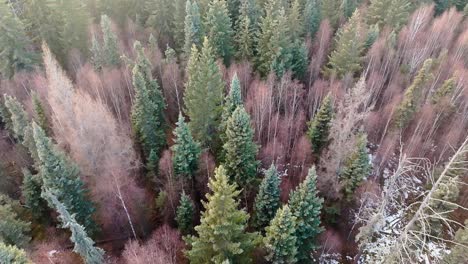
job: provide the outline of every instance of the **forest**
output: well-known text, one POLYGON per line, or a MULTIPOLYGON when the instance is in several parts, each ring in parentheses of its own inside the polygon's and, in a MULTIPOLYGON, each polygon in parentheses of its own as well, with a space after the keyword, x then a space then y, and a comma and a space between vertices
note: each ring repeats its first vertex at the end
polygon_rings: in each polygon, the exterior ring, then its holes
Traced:
POLYGON ((244 264, 249 263, 298 264, 329 264, 468 263, 468 0, 0 0, 0 264, 244 264))

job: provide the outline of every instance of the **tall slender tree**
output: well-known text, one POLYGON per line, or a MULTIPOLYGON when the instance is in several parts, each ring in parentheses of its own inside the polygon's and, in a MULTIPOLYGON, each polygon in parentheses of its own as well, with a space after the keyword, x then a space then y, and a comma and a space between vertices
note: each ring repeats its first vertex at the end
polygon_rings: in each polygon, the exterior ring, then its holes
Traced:
POLYGON ((245 0, 247 1, 243 1, 237 23, 235 25, 235 30, 236 28, 235 34, 234 41, 235 39, 237 49, 236 53, 236 57, 243 60, 249 60, 253 55, 255 28, 253 23, 249 15, 249 1, 245 0))
POLYGON ((243 104, 242 100, 242 96, 240 84, 238 77, 236 73, 232 79, 229 92, 227 96, 225 97, 219 130, 221 140, 223 144, 227 142, 226 134, 226 130, 228 121, 237 107, 243 104))
POLYGON ((404 25, 409 16, 409 12, 411 8, 410 1, 406 0, 371 0, 370 3, 367 14, 367 22, 369 25, 376 24, 382 29, 385 26, 398 30, 404 25))
POLYGON ((14 208, 21 208, 19 203, 0 193, 0 242, 4 243, 8 245, 14 245, 19 247, 23 247, 28 244, 31 238, 28 234, 30 230, 30 223, 19 219, 18 213, 14 208))
POLYGON ((65 46, 69 50, 75 48, 79 50, 86 55, 88 54, 88 30, 91 18, 89 14, 83 1, 65 0, 60 0, 58 7, 62 14, 63 18, 64 27, 63 36, 65 46))
POLYGON ((184 193, 186 192, 183 192, 180 198, 178 208, 177 206, 176 215, 176 220, 178 227, 178 228, 182 234, 186 235, 191 233, 193 229, 194 207, 193 203, 189 196, 184 193))
POLYGON ((103 40, 102 51, 103 61, 106 66, 118 66, 121 62, 117 36, 112 29, 111 21, 107 15, 101 15, 101 27, 103 34, 103 40))
POLYGON ((314 153, 319 154, 322 149, 326 144, 328 140, 330 125, 331 127, 331 121, 333 117, 333 106, 331 96, 327 95, 323 100, 321 105, 318 111, 311 122, 309 124, 308 132, 308 136, 311 142, 314 153))
POLYGON ((288 205, 285 205, 279 209, 270 224, 266 229, 266 236, 264 240, 265 247, 268 253, 266 259, 273 263, 297 263, 297 239, 295 235, 296 229, 296 218, 292 214, 288 205))
POLYGON ((256 196, 254 206, 255 216, 254 221, 255 225, 259 228, 263 228, 267 226, 274 217, 277 211, 280 206, 280 185, 281 181, 280 176, 274 164, 272 164, 269 169, 264 172, 265 176, 260 185, 259 190, 256 196))
POLYGON ((175 137, 174 141, 174 145, 172 146, 173 156, 173 163, 174 173, 182 177, 186 177, 190 179, 193 177, 198 169, 199 158, 201 153, 200 144, 194 140, 192 136, 188 126, 185 122, 185 118, 183 117, 182 113, 179 113, 179 118, 173 133, 175 137))
POLYGON ((225 65, 229 65, 234 52, 233 39, 233 33, 231 19, 230 19, 226 1, 224 0, 212 0, 209 5, 209 8, 206 17, 205 27, 206 35, 208 39, 216 57, 222 57, 225 65))
POLYGON ((193 45, 199 48, 201 47, 202 43, 203 29, 201 20, 200 15, 199 7, 197 1, 193 1, 193 4, 190 0, 186 0, 186 13, 184 27, 184 33, 185 37, 184 42, 184 46, 183 50, 187 58, 189 57, 193 45))
POLYGON ((344 187, 344 192, 347 198, 347 199, 351 199, 355 190, 361 183, 369 174, 371 170, 370 162, 367 147, 367 138, 365 134, 361 134, 358 138, 356 144, 355 149, 345 161, 344 166, 340 174, 341 181, 344 187))

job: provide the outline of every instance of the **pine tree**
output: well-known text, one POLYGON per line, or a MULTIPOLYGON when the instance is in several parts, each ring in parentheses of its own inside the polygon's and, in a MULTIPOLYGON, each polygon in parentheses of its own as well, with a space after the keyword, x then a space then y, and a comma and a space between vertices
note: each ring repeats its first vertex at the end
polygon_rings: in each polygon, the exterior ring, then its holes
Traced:
POLYGON ((24 200, 25 205, 31 212, 34 219, 38 221, 42 220, 47 210, 47 203, 43 200, 41 196, 42 180, 40 174, 32 175, 30 171, 26 169, 23 169, 23 183, 21 187, 22 193, 24 200))
POLYGON ((179 231, 184 235, 190 234, 192 232, 193 228, 193 219, 195 211, 194 210, 194 206, 192 201, 189 196, 187 196, 184 191, 180 198, 179 202, 179 206, 177 207, 176 214, 176 220, 178 227, 179 231))
POLYGON ((433 63, 433 59, 427 59, 424 63, 422 67, 419 71, 409 88, 405 91, 403 99, 399 104, 394 115, 393 119, 394 123, 399 129, 403 129, 412 120, 413 116, 417 109, 419 100, 421 95, 421 91, 424 86, 432 76, 431 71, 430 73, 433 63))
POLYGON ((411 7, 409 0, 371 0, 367 14, 367 22, 369 25, 376 24, 382 29, 384 26, 388 26, 394 29, 399 30, 406 22, 409 16, 409 11, 411 7))
POLYGON ((30 223, 19 219, 17 211, 15 211, 15 208, 20 208, 19 203, 12 200, 8 197, 0 193, 0 241, 8 245, 14 245, 19 247, 23 247, 29 242, 31 238, 28 234, 30 231, 30 223))
POLYGON ((253 55, 254 35, 255 29, 248 12, 249 12, 249 1, 245 1, 244 0, 240 9, 240 14, 236 25, 235 40, 237 48, 236 57, 242 60, 246 60, 250 59, 253 55))
POLYGON ((49 135, 50 133, 50 128, 49 121, 45 112, 45 110, 42 103, 40 97, 35 93, 34 92, 32 96, 33 108, 36 118, 36 120, 39 126, 49 135))
POLYGON ((209 147, 216 150, 217 148, 218 136, 216 132, 220 122, 224 89, 224 84, 219 67, 216 63, 211 46, 206 37, 199 57, 197 52, 193 50, 188 65, 188 79, 184 96, 184 100, 186 112, 190 119, 189 127, 194 138, 201 143, 202 147, 209 147))
POLYGON ((344 192, 348 200, 352 198, 355 190, 361 183, 369 174, 371 170, 370 162, 367 147, 367 139, 365 134, 361 134, 356 143, 355 149, 345 161, 344 166, 340 174, 341 181, 344 188, 344 192))
POLYGON ((258 148, 253 139, 253 130, 250 123, 250 116, 245 110, 243 106, 238 106, 231 116, 228 120, 226 128, 226 142, 223 146, 225 159, 224 164, 227 174, 238 186, 242 186, 246 189, 250 189, 254 186, 257 179, 256 174, 259 163, 256 159, 258 148))
POLYGON ((131 113, 132 125, 135 134, 138 140, 141 145, 146 159, 148 159, 152 150, 158 157, 160 153, 166 141, 164 129, 164 118, 163 113, 166 106, 164 98, 157 82, 152 76, 151 69, 151 65, 149 61, 145 56, 144 51, 140 43, 137 40, 134 45, 134 49, 137 56, 133 70, 132 69, 133 84, 135 91, 135 98, 133 104, 131 113))
POLYGON ((185 37, 184 42, 184 52, 187 58, 189 57, 193 45, 199 48, 202 43, 202 36, 204 35, 201 21, 199 8, 197 2, 194 0, 192 4, 190 0, 187 0, 186 5, 186 14, 184 26, 184 33, 185 37))
POLYGON ((328 140, 330 125, 332 124, 330 123, 333 117, 333 108, 332 101, 330 95, 327 95, 323 100, 321 105, 318 111, 311 122, 309 122, 308 135, 311 142, 314 153, 319 154, 322 149, 326 144, 328 140))
POLYGON ((74 214, 70 214, 65 205, 58 200, 58 198, 48 191, 44 191, 42 195, 43 198, 47 200, 51 207, 55 209, 59 213, 59 218, 62 224, 62 228, 68 228, 71 232, 71 236, 70 240, 74 243, 74 247, 73 251, 79 254, 83 259, 86 264, 100 264, 104 263, 104 251, 100 248, 94 246, 94 241, 90 238, 86 232, 85 228, 77 222, 74 214))
POLYGON ((206 15, 206 20, 205 27, 206 35, 214 52, 216 56, 223 58, 224 65, 229 65, 232 56, 234 52, 233 41, 233 31, 231 27, 232 25, 229 15, 226 2, 225 0, 212 0, 209 5, 209 9, 206 15))
POLYGON ((185 238, 190 247, 185 253, 191 264, 219 263, 251 263, 250 254, 258 242, 258 235, 255 233, 248 233, 245 231, 249 216, 245 210, 238 209, 239 205, 237 198, 240 192, 237 188, 236 184, 230 184, 224 168, 221 166, 216 169, 214 177, 209 180, 208 186, 212 192, 206 195, 207 201, 202 203, 205 209, 201 215, 200 225, 194 228, 198 235, 185 238))
POLYGON ((117 66, 121 64, 120 54, 118 46, 118 42, 116 34, 112 31, 111 22, 107 15, 101 15, 101 27, 103 34, 102 56, 104 65, 109 66, 117 66))
POLYGON ((357 9, 348 22, 338 32, 335 40, 336 44, 335 50, 331 53, 329 61, 329 69, 326 70, 330 73, 334 74, 340 78, 349 73, 353 75, 361 70, 361 66, 362 58, 361 58, 364 45, 362 38, 360 35, 361 31, 360 18, 360 13, 357 9))
POLYGON ((185 122, 185 118, 183 117, 182 113, 179 113, 179 118, 173 133, 175 137, 174 141, 174 145, 172 146, 173 156, 173 166, 175 175, 178 175, 182 177, 191 179, 195 174, 198 169, 199 158, 201 153, 200 146, 198 142, 194 141, 188 126, 185 122))
POLYGON ((36 62, 36 55, 31 50, 32 45, 25 32, 24 26, 20 20, 12 13, 10 5, 2 1, 0 4, 0 74, 6 78, 10 78, 17 72, 23 70, 30 70, 36 62))
POLYGON ((468 245, 468 220, 465 220, 464 227, 460 227, 455 234, 455 236, 454 240, 457 244, 454 244, 450 250, 450 253, 444 257, 443 262, 443 263, 450 264, 457 264, 462 263, 468 259, 468 252, 466 249, 466 245, 468 245))
POLYGON ((72 214, 74 214, 78 222, 84 226, 89 233, 95 232, 97 227, 92 218, 92 215, 95 210, 93 205, 87 198, 87 193, 84 188, 84 184, 79 177, 79 171, 77 166, 65 157, 65 155, 54 146, 51 140, 46 136, 44 131, 35 123, 33 123, 33 134, 37 149, 40 163, 39 166, 39 171, 42 177, 43 184, 43 188, 49 191, 59 199, 59 201, 65 205, 72 214))
POLYGON ((145 3, 146 10, 150 12, 149 16, 146 22, 146 27, 151 27, 157 31, 159 37, 164 37, 168 38, 172 37, 173 25, 173 6, 174 2, 170 0, 147 0, 145 3))
POLYGON ((88 30, 90 22, 90 16, 83 2, 82 1, 68 0, 61 0, 58 7, 62 14, 64 26, 63 37, 64 40, 68 49, 69 50, 75 48, 81 51, 85 56, 88 52, 88 30))
POLYGON ((285 205, 280 209, 279 209, 270 224, 266 229, 266 236, 264 240, 265 247, 268 253, 266 259, 272 263, 278 264, 283 263, 293 264, 297 262, 297 239, 295 235, 296 231, 296 218, 292 214, 287 204, 285 205))
POLYGON ((319 0, 306 0, 303 17, 304 19, 304 27, 306 35, 310 35, 311 38, 315 37, 315 35, 319 28, 321 19, 321 6, 320 8, 321 1, 319 0))
POLYGON ((277 211, 280 206, 280 187, 281 179, 279 174, 274 164, 272 164, 268 170, 265 170, 265 176, 260 185, 259 190, 255 199, 254 207, 255 215, 255 226, 259 228, 263 228, 267 226, 274 217, 277 211))
POLYGON ((7 245, 2 242, 0 242, 0 263, 9 264, 32 264, 32 262, 28 259, 26 254, 24 250, 20 249, 15 246, 11 245, 7 245))
POLYGON ((309 169, 307 177, 290 195, 289 201, 288 203, 291 209, 292 215, 296 217, 296 231, 295 235, 297 240, 298 255, 297 253, 298 262, 303 263, 312 263, 311 254, 318 246, 316 240, 318 236, 324 229, 320 226, 320 215, 324 199, 318 197, 318 191, 316 186, 317 176, 314 166, 309 169))
POLYGON ((223 144, 227 141, 226 131, 228 120, 239 105, 240 107, 243 103, 242 100, 242 96, 240 83, 236 72, 232 79, 229 92, 224 101, 223 109, 221 117, 221 121, 219 127, 220 138, 223 144))

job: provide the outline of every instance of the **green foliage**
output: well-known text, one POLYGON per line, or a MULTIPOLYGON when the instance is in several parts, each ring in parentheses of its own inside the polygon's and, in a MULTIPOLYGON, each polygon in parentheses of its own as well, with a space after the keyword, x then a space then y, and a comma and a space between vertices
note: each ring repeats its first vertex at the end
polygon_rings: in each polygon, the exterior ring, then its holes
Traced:
POLYGON ((204 35, 201 21, 199 8, 197 2, 193 0, 193 4, 190 0, 187 0, 186 5, 186 13, 184 27, 184 33, 185 37, 184 42, 184 47, 183 49, 186 56, 189 57, 193 45, 199 48, 202 43, 202 36, 204 35))
POLYGON ((228 121, 229 117, 230 118, 237 107, 243 105, 240 83, 236 73, 232 79, 229 92, 225 99, 225 100, 221 117, 221 121, 219 127, 220 138, 223 144, 227 142, 226 130, 228 121))
POLYGON ((135 98, 132 106, 131 117, 133 130, 142 148, 147 161, 152 151, 158 156, 166 143, 164 128, 165 123, 163 113, 166 106, 164 98, 157 82, 152 76, 151 69, 151 65, 149 61, 145 56, 144 51, 140 43, 137 40, 134 45, 134 49, 137 56, 134 67, 132 71, 133 83, 135 91, 135 98))
POLYGON ((28 234, 30 231, 30 223, 19 219, 17 210, 20 208, 20 204, 16 201, 14 201, 8 197, 0 193, 0 242, 4 243, 8 245, 14 245, 19 247, 23 247, 28 244, 31 238, 28 234))
POLYGON ((309 126, 307 134, 311 142, 313 150, 315 154, 319 154, 322 149, 328 141, 329 131, 331 123, 330 123, 333 117, 333 106, 332 101, 330 95, 327 95, 323 100, 321 105, 318 111, 311 122, 309 122, 309 126))
POLYGON ((36 118, 36 120, 39 126, 49 135, 50 133, 50 128, 49 121, 45 112, 45 110, 42 103, 40 98, 39 97, 35 92, 32 96, 33 108, 36 118))
POLYGON ((258 148, 253 139, 253 130, 250 123, 250 116, 245 110, 243 106, 238 106, 229 119, 228 118, 226 129, 226 142, 223 147, 225 160, 224 159, 224 164, 226 171, 230 178, 236 182, 238 186, 242 186, 246 189, 251 189, 254 185, 257 179, 256 174, 259 163, 256 159, 258 148))
POLYGON ((254 35, 255 29, 250 17, 249 16, 249 7, 250 9, 249 1, 243 1, 242 5, 240 9, 240 14, 238 18, 238 22, 236 25, 235 40, 237 48, 236 56, 240 59, 245 60, 250 59, 253 55, 254 35))
POLYGON ((32 264, 32 262, 28 259, 26 254, 24 250, 20 249, 15 246, 11 245, 7 245, 1 242, 0 243, 0 263, 7 264, 32 264))
POLYGON ((179 176, 186 178, 192 178, 195 174, 198 168, 199 159, 201 152, 200 144, 194 140, 192 136, 188 126, 185 122, 185 118, 183 117, 182 113, 179 113, 179 118, 177 123, 177 127, 175 128, 173 133, 175 137, 174 141, 174 145, 172 146, 173 158, 173 163, 174 173, 179 176))
POLYGON ((266 236, 264 240, 264 244, 268 254, 265 258, 272 263, 277 264, 291 264, 297 262, 297 239, 295 235, 296 231, 296 218, 292 214, 287 204, 285 205, 280 209, 279 209, 270 224, 266 229, 266 236))
POLYGON ((37 149, 39 161, 39 171, 42 177, 43 183, 43 189, 50 191, 57 199, 67 207, 70 213, 74 214, 78 222, 85 227, 89 233, 97 232, 97 227, 91 216, 95 210, 94 205, 88 200, 86 191, 84 188, 84 184, 79 177, 79 171, 77 166, 65 157, 65 156, 52 142, 46 135, 44 131, 35 123, 33 123, 33 134, 37 149))
POLYGON ((311 38, 313 38, 318 30, 320 25, 321 19, 321 10, 320 3, 321 5, 321 0, 306 0, 303 14, 304 22, 304 27, 306 35, 310 35, 311 38))
POLYGON ((206 15, 206 20, 205 27, 206 35, 209 41, 214 53, 218 57, 223 58, 224 64, 228 66, 234 53, 233 40, 233 31, 231 27, 231 20, 228 13, 227 4, 225 0, 212 0, 209 5, 209 9, 206 15))
POLYGON ((385 26, 387 26, 398 31, 402 26, 404 26, 409 16, 409 12, 411 7, 410 1, 406 0, 371 0, 370 3, 367 14, 367 23, 370 25, 377 24, 381 30, 385 26))
POLYGON ((115 33, 113 32, 110 19, 107 15, 101 15, 101 28, 103 33, 102 56, 102 60, 106 66, 119 66, 121 62, 119 49, 117 37, 115 33))
POLYGON ((183 234, 186 235, 192 232, 193 228, 193 219, 195 211, 193 203, 189 196, 187 196, 184 191, 180 197, 179 206, 177 207, 176 214, 176 219, 175 219, 177 223, 179 231, 183 234))
POLYGON ((342 3, 342 0, 322 0, 321 3, 321 15, 322 19, 328 19, 330 23, 331 26, 336 29, 338 25, 341 15, 341 13, 342 9, 340 8, 342 3))
POLYGON ((433 1, 435 5, 434 8, 435 15, 439 15, 443 13, 444 11, 448 9, 450 4, 450 0, 435 0, 433 1))
POLYGON ((5 102, 0 96, 0 123, 3 124, 4 127, 2 127, 11 133, 14 133, 12 128, 13 126, 11 118, 11 115, 8 109, 5 104, 5 102))
POLYGON ((329 67, 326 71, 339 77, 340 78, 349 73, 353 75, 361 70, 362 52, 365 44, 360 36, 361 32, 360 14, 358 10, 356 10, 348 22, 341 28, 339 30, 335 39, 336 46, 335 50, 331 53, 329 61, 329 67))
POLYGON ((297 239, 297 245, 298 251, 297 258, 300 263, 309 263, 312 261, 311 254, 318 246, 316 242, 317 236, 324 230, 321 226, 320 215, 324 200, 318 196, 318 191, 316 186, 317 176, 314 166, 309 169, 307 177, 290 195, 289 201, 288 203, 291 209, 292 215, 296 217, 296 230, 295 235, 297 239))
POLYGON ((40 174, 32 175, 30 171, 26 169, 23 169, 23 183, 21 187, 22 193, 24 200, 25 206, 30 210, 32 215, 35 220, 39 221, 43 220, 44 217, 47 210, 47 203, 43 200, 41 196, 42 180, 40 174))
POLYGON ((96 34, 93 34, 91 42, 91 46, 90 50, 91 54, 91 58, 90 59, 93 66, 95 70, 101 70, 105 63, 104 61, 104 57, 102 48, 98 40, 97 39, 96 34))
POLYGON ((193 47, 191 56, 187 66, 188 70, 188 79, 184 96, 184 100, 186 112, 190 119, 189 127, 194 138, 201 143, 202 147, 209 147, 213 149, 217 149, 218 138, 217 131, 221 116, 224 87, 224 82, 219 68, 216 63, 213 51, 209 41, 205 37, 201 54, 193 47))
POLYGON ((371 167, 367 147, 367 139, 365 134, 361 134, 356 143, 355 150, 345 159, 344 166, 340 174, 341 181, 344 188, 344 193, 349 201, 352 197, 355 190, 361 183, 367 177, 371 171, 371 167))
POLYGON ((79 254, 83 259, 86 264, 100 264, 104 263, 104 251, 100 248, 94 246, 94 242, 87 234, 85 229, 82 225, 78 224, 75 218, 75 215, 70 213, 64 205, 49 191, 44 191, 42 197, 47 200, 51 207, 55 209, 58 213, 63 228, 68 228, 71 232, 71 236, 70 240, 74 243, 74 247, 73 251, 79 254))
POLYGON ((212 192, 206 195, 207 201, 202 203, 205 209, 201 215, 200 225, 194 228, 199 236, 191 236, 186 238, 187 243, 191 246, 185 253, 191 264, 219 263, 246 263, 251 263, 250 255, 253 249, 258 243, 258 234, 245 232, 249 215, 245 210, 238 209, 239 205, 237 198, 240 192, 237 188, 236 184, 230 184, 224 168, 221 166, 216 169, 214 177, 209 180, 208 186, 212 192))
POLYGON ((165 63, 169 64, 172 63, 176 63, 176 60, 177 58, 175 50, 173 49, 169 46, 168 45, 165 51, 165 63))
POLYGON ((427 59, 419 71, 414 80, 409 88, 405 91, 403 99, 399 104, 394 115, 393 121, 396 126, 401 129, 405 128, 410 121, 413 117, 416 111, 418 106, 418 102, 421 96, 421 91, 430 78, 432 78, 431 70, 433 63, 433 59, 427 59))
POLYGON ((358 1, 361 1, 359 0, 344 0, 342 4, 343 14, 345 18, 349 18, 352 16, 358 5, 358 1))
POLYGON ((12 13, 10 5, 3 1, 0 4, 0 73, 6 78, 10 78, 17 72, 23 70, 28 70, 32 68, 36 62, 36 55, 31 50, 32 43, 27 36, 22 22, 12 13))
POLYGON ((304 26, 303 22, 304 22, 302 15, 302 5, 301 7, 302 0, 296 0, 292 1, 291 7, 288 11, 288 19, 287 17, 290 37, 293 40, 295 40, 302 36, 304 32, 304 26))
POLYGON ((61 0, 58 7, 63 17, 63 23, 64 28, 63 35, 64 43, 68 49, 76 48, 86 55, 88 52, 88 29, 90 20, 90 16, 86 9, 83 1, 69 0, 61 0))
POLYGON ((155 206, 157 210, 162 211, 165 206, 167 202, 167 192, 163 190, 159 192, 155 200, 155 206))
POLYGON ((368 31, 367 33, 367 37, 364 46, 365 50, 368 50, 374 43, 377 39, 379 35, 380 31, 378 24, 375 24, 370 26, 368 31))
POLYGON ((173 17, 174 15, 173 22, 173 36, 175 44, 175 49, 178 51, 182 51, 185 39, 184 28, 185 28, 186 6, 186 2, 188 1, 182 0, 176 0, 174 1, 173 2, 173 17))
POLYGON ((456 81, 454 77, 451 78, 446 80, 443 84, 433 95, 431 99, 431 101, 433 104, 437 104, 439 102, 444 98, 451 95, 453 92, 456 86, 456 81))
POLYGON ((459 228, 455 234, 455 236, 454 240, 456 244, 454 244, 450 250, 450 253, 444 257, 443 261, 445 261, 442 263, 451 264, 457 264, 462 263, 468 259, 468 250, 467 252, 466 248, 468 245, 468 220, 465 220, 465 222, 464 227, 459 228))
POLYGON ((281 179, 276 167, 272 164, 268 170, 265 170, 265 176, 260 185, 259 190, 255 199, 254 208, 255 214, 255 218, 254 222, 256 227, 263 228, 267 226, 274 217, 277 211, 280 206, 280 187, 281 179))
POLYGON ((145 0, 145 7, 150 13, 148 18, 146 22, 146 27, 151 27, 156 30, 158 36, 161 37, 171 38, 174 27, 173 22, 173 10, 174 1, 168 0, 145 0))

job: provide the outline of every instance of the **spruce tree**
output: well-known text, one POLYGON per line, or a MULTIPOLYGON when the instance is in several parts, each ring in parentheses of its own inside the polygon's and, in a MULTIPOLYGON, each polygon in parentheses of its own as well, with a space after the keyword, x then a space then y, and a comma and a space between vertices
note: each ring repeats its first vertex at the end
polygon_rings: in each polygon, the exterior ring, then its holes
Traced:
POLYGON ((229 65, 234 52, 233 41, 233 33, 231 20, 228 12, 227 5, 225 0, 212 0, 209 5, 209 9, 206 15, 206 19, 205 26, 206 35, 209 41, 215 55, 222 58, 225 65, 229 65))
POLYGON ((74 243, 74 247, 73 251, 79 254, 83 259, 86 264, 100 264, 104 263, 104 251, 100 248, 94 246, 94 242, 88 235, 84 227, 78 223, 76 219, 74 214, 70 214, 65 205, 59 201, 57 197, 47 190, 45 190, 42 195, 43 198, 47 200, 51 207, 55 209, 59 215, 59 218, 62 224, 62 228, 68 228, 71 232, 71 236, 70 240, 74 243))
POLYGON ((395 112, 393 119, 394 124, 397 128, 401 129, 405 128, 408 123, 412 120, 413 116, 417 109, 422 90, 424 86, 432 77, 431 70, 433 63, 433 59, 427 59, 421 68, 410 86, 405 92, 402 100, 399 104, 395 112))
POLYGON ((67 207, 70 213, 74 214, 78 222, 85 227, 89 233, 97 232, 97 227, 91 216, 95 210, 94 205, 87 199, 87 192, 84 188, 84 184, 79 177, 79 171, 77 166, 65 157, 65 156, 52 142, 46 135, 44 131, 35 123, 33 123, 33 134, 37 149, 39 161, 39 173, 41 174, 43 183, 43 190, 47 190, 57 197, 57 199, 67 207))
POLYGON ((256 227, 264 229, 263 228, 267 226, 274 217, 277 211, 280 206, 280 187, 281 179, 279 174, 274 164, 271 164, 270 168, 264 172, 265 176, 260 185, 259 190, 256 196, 254 205, 255 217, 254 223, 256 227))
POLYGON ((304 31, 304 27, 302 13, 302 0, 295 0, 293 1, 292 2, 291 7, 288 11, 288 16, 287 18, 290 37, 293 41, 303 36, 304 31))
POLYGON ((47 203, 43 200, 41 196, 42 188, 42 182, 41 175, 39 174, 32 175, 30 171, 26 169, 23 169, 23 182, 21 188, 24 199, 25 206, 30 210, 32 215, 34 219, 38 221, 42 220, 47 210, 47 203))
POLYGON ((232 79, 229 92, 224 101, 223 109, 221 117, 221 121, 219 127, 220 138, 223 144, 226 143, 227 139, 226 135, 226 131, 228 120, 239 105, 240 106, 243 104, 242 99, 242 95, 241 91, 240 82, 236 73, 232 79))
POLYGON ((39 126, 49 135, 50 133, 50 128, 49 121, 45 112, 45 110, 42 102, 38 95, 35 93, 33 93, 32 98, 34 114, 35 114, 36 120, 39 126))
POLYGON ((357 9, 350 19, 338 32, 335 40, 336 46, 335 50, 330 55, 328 72, 335 75, 340 78, 349 73, 353 75, 361 70, 362 54, 364 43, 360 35, 361 31, 360 20, 360 13, 357 9))
POLYGON ((229 119, 228 118, 226 129, 226 142, 223 146, 225 159, 224 164, 228 176, 239 186, 243 186, 247 191, 253 187, 257 179, 256 174, 259 163, 256 159, 258 148, 253 139, 253 130, 250 123, 250 116, 245 110, 243 106, 238 106, 229 119))
POLYGON ((188 65, 188 79, 184 96, 184 100, 186 112, 190 119, 189 127, 194 138, 201 143, 202 147, 209 147, 216 150, 219 139, 218 138, 217 131, 221 116, 224 87, 224 82, 219 68, 216 63, 212 48, 206 37, 199 57, 197 52, 193 50, 188 65))
POLYGON ((237 49, 236 53, 236 57, 242 60, 246 60, 250 59, 253 55, 254 35, 255 29, 248 12, 249 12, 249 1, 245 1, 244 0, 240 9, 240 14, 238 18, 238 21, 236 25, 235 40, 237 49))
POLYGON ((6 107, 4 98, 0 97, 0 124, 2 124, 4 129, 13 134, 14 133, 12 128, 13 126, 11 118, 11 115, 7 107, 6 107))
POLYGON ((133 70, 132 69, 133 84, 135 91, 135 98, 132 106, 131 117, 133 130, 138 140, 141 145, 147 161, 152 151, 159 156, 160 153, 166 141, 164 129, 164 118, 163 113, 166 106, 164 98, 157 82, 152 76, 151 69, 151 65, 149 61, 145 56, 144 51, 140 43, 137 40, 134 45, 134 49, 137 56, 133 70))
POLYGON ((163 37, 172 38, 173 26, 173 7, 174 1, 168 0, 146 0, 145 3, 145 7, 150 13, 148 18, 146 22, 146 26, 155 29, 161 39, 163 37))
POLYGON ((256 41, 257 43, 256 52, 257 50, 256 67, 257 71, 263 76, 265 76, 270 72, 272 64, 279 52, 279 37, 277 33, 279 29, 278 15, 277 4, 275 0, 269 0, 265 8, 265 15, 260 18, 259 30, 257 33, 256 41))
POLYGON ((0 241, 8 245, 14 245, 18 247, 23 247, 28 244, 31 238, 28 234, 30 231, 30 223, 24 221, 19 218, 17 210, 21 208, 19 203, 0 193, 0 241))
POLYGON ((296 233, 298 253, 297 256, 299 263, 309 263, 313 261, 311 258, 311 253, 318 247, 317 240, 318 235, 324 230, 320 225, 320 216, 322 207, 324 200, 318 196, 318 192, 316 184, 317 180, 317 175, 314 166, 309 169, 306 179, 290 194, 289 202, 288 203, 291 209, 292 215, 296 217, 296 233))
POLYGON ((61 0, 58 7, 62 14, 63 18, 64 27, 63 36, 66 46, 69 50, 75 48, 81 51, 86 56, 88 52, 88 30, 90 22, 90 16, 83 2, 84 1, 68 0, 61 0))
POLYGON ((184 235, 190 234, 192 232, 193 228, 193 222, 194 214, 195 212, 193 203, 189 196, 187 196, 184 191, 180 198, 178 208, 177 206, 176 215, 176 219, 175 219, 177 223, 179 231, 184 235))
POLYGON ((319 154, 322 149, 326 144, 328 140, 330 125, 332 124, 330 123, 333 117, 333 106, 332 101, 330 95, 327 95, 323 100, 321 105, 318 111, 311 122, 309 122, 309 127, 307 133, 312 145, 312 148, 315 154, 319 154))
POLYGON ((444 257, 443 262, 443 263, 450 264, 457 264, 462 263, 468 259, 468 252, 466 249, 466 245, 468 245, 468 220, 465 220, 464 227, 461 227, 456 231, 454 240, 456 244, 452 245, 452 249, 451 247, 450 252, 444 257))
POLYGON ((28 258, 25 251, 16 247, 17 246, 9 245, 4 244, 6 243, 0 242, 0 263, 7 264, 33 264, 28 258))
POLYGON ((369 156, 367 148, 367 139, 365 134, 363 134, 358 137, 356 144, 355 149, 346 159, 344 163, 344 166, 340 174, 341 181, 343 186, 345 195, 348 200, 352 198, 355 190, 361 183, 367 177, 371 171, 369 156))
POLYGON ((453 92, 456 86, 456 81, 454 77, 453 77, 451 78, 450 78, 445 81, 444 82, 440 88, 436 90, 431 99, 431 101, 433 104, 437 104, 438 103, 445 97, 450 96, 453 92))
POLYGON ((321 1, 319 0, 306 0, 303 14, 304 22, 304 28, 306 35, 308 35, 312 38, 314 37, 320 26, 321 18, 321 10, 320 5, 321 1))
POLYGON ((184 29, 185 25, 186 9, 186 2, 188 1, 182 0, 174 0, 173 3, 174 16, 173 21, 173 32, 174 36, 173 36, 175 44, 174 49, 180 52, 182 51, 185 39, 184 29))
POLYGON ((186 57, 189 57, 193 45, 200 48, 202 41, 202 36, 204 35, 201 21, 199 8, 197 2, 198 1, 193 1, 193 3, 189 0, 187 0, 186 5, 186 13, 184 27, 184 33, 185 37, 184 42, 184 47, 183 49, 186 57))
POLYGON ((107 66, 119 66, 121 62, 119 49, 118 44, 117 36, 113 31, 111 25, 111 21, 107 15, 101 15, 101 27, 103 34, 102 56, 104 64, 107 66))
POLYGON ((249 216, 245 210, 238 209, 239 205, 238 197, 240 192, 237 188, 237 184, 230 184, 225 169, 221 166, 216 169, 214 177, 209 180, 208 188, 212 191, 206 195, 207 201, 203 202, 204 210, 201 215, 200 225, 195 227, 198 236, 190 236, 185 239, 191 248, 185 252, 188 259, 192 264, 219 263, 251 263, 250 254, 258 242, 258 234, 254 233, 248 233, 245 231, 249 216))
POLYGON ((26 34, 23 23, 12 13, 10 5, 5 2, 1 2, 0 5, 0 74, 5 78, 10 78, 17 72, 23 70, 30 70, 36 62, 36 55, 31 51, 32 44, 26 34))
POLYGON ((367 22, 369 25, 376 24, 382 29, 384 26, 388 26, 393 29, 399 30, 406 22, 409 16, 409 11, 411 7, 409 0, 371 0, 370 3, 367 14, 367 22))
POLYGON ((104 65, 105 65, 103 51, 101 45, 98 40, 96 36, 97 35, 93 33, 91 43, 91 49, 90 47, 91 56, 90 60, 95 70, 97 71, 101 70, 104 65))
POLYGON ((296 218, 292 214, 288 205, 285 205, 279 209, 267 228, 266 229, 266 236, 264 239, 264 244, 267 251, 266 259, 272 263, 278 264, 283 263, 293 264, 297 262, 297 239, 295 235, 296 231, 296 218))
POLYGON ((322 19, 328 19, 330 23, 331 26, 336 29, 338 25, 341 15, 341 9, 340 7, 343 1, 341 0, 322 0, 321 3, 321 11, 320 11, 322 19))
POLYGON ((173 166, 175 175, 190 179, 193 177, 198 169, 199 158, 201 153, 201 149, 199 143, 194 140, 192 136, 188 126, 185 122, 185 118, 183 117, 182 113, 179 113, 179 118, 173 133, 175 137, 174 141, 174 145, 172 146, 173 158, 173 166))

